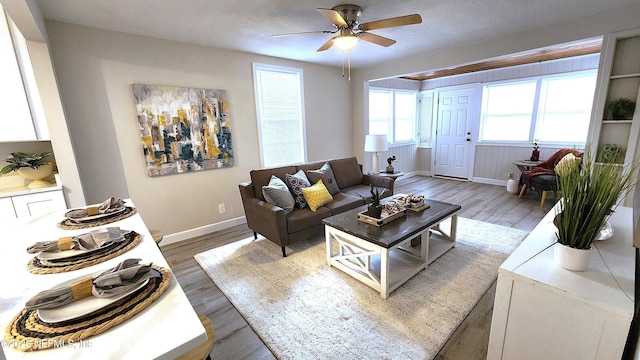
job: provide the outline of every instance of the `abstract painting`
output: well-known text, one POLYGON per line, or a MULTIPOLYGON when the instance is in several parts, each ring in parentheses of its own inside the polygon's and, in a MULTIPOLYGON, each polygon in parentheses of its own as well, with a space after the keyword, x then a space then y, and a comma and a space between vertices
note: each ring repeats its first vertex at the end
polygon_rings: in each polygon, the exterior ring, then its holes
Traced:
POLYGON ((225 90, 198 89, 169 86, 133 84, 133 90, 136 106, 136 111, 144 152, 147 173, 150 177, 203 170, 233 167, 233 157, 229 106, 225 90))

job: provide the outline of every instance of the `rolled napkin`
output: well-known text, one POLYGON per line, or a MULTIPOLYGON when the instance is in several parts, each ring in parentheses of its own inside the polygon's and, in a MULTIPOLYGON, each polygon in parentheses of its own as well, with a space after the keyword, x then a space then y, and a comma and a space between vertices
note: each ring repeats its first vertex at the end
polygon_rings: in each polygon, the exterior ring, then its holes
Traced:
POLYGON ((27 248, 27 252, 31 254, 43 252, 54 252, 64 250, 92 250, 111 245, 115 242, 120 242, 125 240, 125 234, 130 231, 123 231, 118 227, 107 227, 109 228, 98 229, 79 235, 71 237, 64 237, 57 240, 37 242, 27 248))
POLYGON ((116 297, 126 293, 138 287, 148 279, 161 276, 157 271, 151 271, 151 263, 143 264, 139 264, 141 259, 126 259, 115 267, 104 272, 94 277, 90 277, 76 281, 69 286, 57 289, 46 290, 37 294, 28 301, 25 306, 26 309, 48 309, 60 307, 89 296, 104 298, 116 297))
POLYGON ((124 205, 124 201, 122 199, 115 197, 111 197, 100 204, 102 205, 84 208, 74 209, 69 211, 64 215, 69 218, 74 219, 97 215, 100 214, 107 214, 121 210, 124 205))

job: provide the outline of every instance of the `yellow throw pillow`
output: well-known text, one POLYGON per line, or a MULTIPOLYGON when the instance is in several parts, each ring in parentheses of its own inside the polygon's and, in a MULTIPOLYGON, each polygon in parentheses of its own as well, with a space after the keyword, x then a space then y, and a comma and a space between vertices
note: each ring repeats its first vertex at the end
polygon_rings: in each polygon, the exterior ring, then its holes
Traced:
POLYGON ((328 203, 333 200, 333 198, 321 180, 319 180, 312 186, 301 189, 303 194, 304 198, 310 207, 311 211, 316 211, 320 207, 328 203))
POLYGON ((581 162, 581 158, 575 156, 573 153, 569 153, 562 158, 556 165, 554 169, 557 175, 562 176, 566 176, 578 168, 581 162))

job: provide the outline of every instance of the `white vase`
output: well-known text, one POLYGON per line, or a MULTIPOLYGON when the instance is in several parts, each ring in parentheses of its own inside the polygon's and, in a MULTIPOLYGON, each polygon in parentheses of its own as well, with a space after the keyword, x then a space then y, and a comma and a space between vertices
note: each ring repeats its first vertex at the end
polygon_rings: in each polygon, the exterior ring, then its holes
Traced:
POLYGON ((592 249, 579 249, 556 243, 554 247, 554 260, 556 264, 568 270, 575 271, 583 271, 587 269, 589 265, 592 254, 592 249))
POLYGON ((50 163, 37 167, 39 168, 34 169, 26 167, 20 168, 16 170, 16 173, 27 180, 31 180, 27 187, 31 189, 39 188, 49 186, 52 184, 44 179, 50 176, 53 172, 54 167, 52 163, 50 163))

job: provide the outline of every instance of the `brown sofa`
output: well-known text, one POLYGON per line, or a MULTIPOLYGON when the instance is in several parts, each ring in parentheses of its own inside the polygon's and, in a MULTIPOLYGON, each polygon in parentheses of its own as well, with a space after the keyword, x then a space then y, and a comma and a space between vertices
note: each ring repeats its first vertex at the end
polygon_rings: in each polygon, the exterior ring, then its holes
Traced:
POLYGON ((286 257, 285 246, 295 241, 307 238, 313 235, 323 232, 322 219, 364 205, 365 199, 370 197, 370 184, 380 189, 384 188, 381 197, 387 197, 393 195, 394 179, 363 174, 362 167, 355 157, 344 158, 322 161, 293 166, 252 170, 250 174, 251 182, 238 184, 247 221, 248 227, 254 231, 254 237, 257 238, 257 234, 261 234, 269 240, 281 246, 283 256, 286 257), (288 214, 281 207, 268 203, 263 196, 262 187, 268 185, 272 175, 276 176, 286 183, 286 174, 294 174, 300 170, 307 171, 320 169, 327 161, 331 167, 340 192, 333 196, 333 200, 312 212, 308 206, 302 209, 297 206, 288 214))

